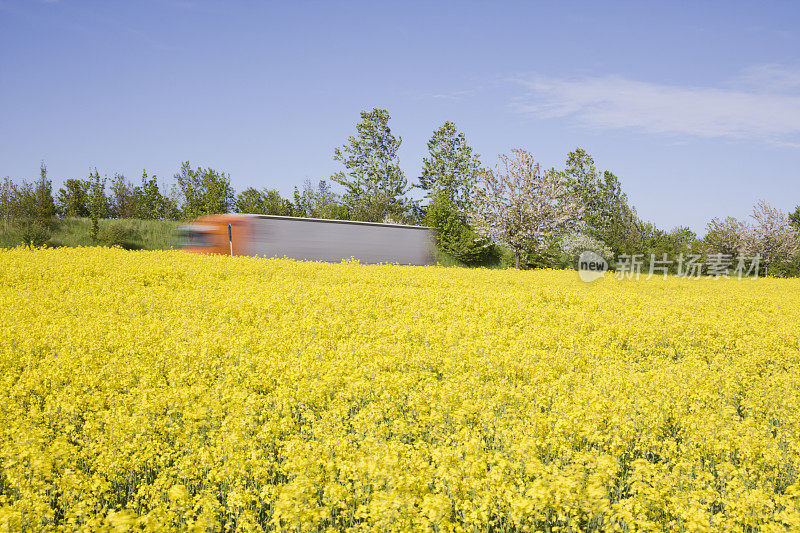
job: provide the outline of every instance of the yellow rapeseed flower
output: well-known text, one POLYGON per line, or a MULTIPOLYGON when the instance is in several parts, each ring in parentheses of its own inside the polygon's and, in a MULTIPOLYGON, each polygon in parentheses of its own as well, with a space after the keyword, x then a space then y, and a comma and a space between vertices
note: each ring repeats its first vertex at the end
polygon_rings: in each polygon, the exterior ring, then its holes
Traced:
POLYGON ((91 531, 191 530, 394 531, 799 531, 800 524, 800 280, 616 280, 612 275, 588 285, 572 271, 499 271, 306 262, 89 248, 0 251, 0 530, 91 531))

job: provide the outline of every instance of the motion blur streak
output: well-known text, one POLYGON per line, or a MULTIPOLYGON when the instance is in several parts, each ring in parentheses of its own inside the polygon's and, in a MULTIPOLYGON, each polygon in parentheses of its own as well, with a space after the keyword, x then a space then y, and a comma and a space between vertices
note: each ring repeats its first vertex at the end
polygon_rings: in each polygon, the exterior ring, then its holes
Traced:
POLYGON ((390 263, 405 265, 429 265, 434 263, 434 244, 431 229, 419 226, 262 215, 229 214, 203 217, 190 224, 181 227, 184 249, 191 252, 229 254, 228 225, 232 227, 233 254, 271 258, 275 257, 317 261, 336 262, 353 259, 365 264, 390 263))

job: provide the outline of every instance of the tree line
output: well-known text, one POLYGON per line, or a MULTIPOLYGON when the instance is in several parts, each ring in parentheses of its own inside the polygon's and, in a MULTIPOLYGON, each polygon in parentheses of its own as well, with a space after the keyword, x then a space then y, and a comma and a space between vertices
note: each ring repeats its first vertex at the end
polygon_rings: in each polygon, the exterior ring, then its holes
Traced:
POLYGON ((773 274, 800 275, 800 207, 788 215, 763 202, 756 203, 750 222, 731 218, 711 220, 702 239, 685 226, 664 230, 640 218, 622 189, 620 179, 610 170, 598 170, 591 155, 580 147, 568 154, 563 169, 543 169, 530 152, 518 149, 500 157, 495 168, 485 168, 476 153, 453 122, 447 121, 432 133, 420 175, 410 184, 399 164, 398 152, 403 139, 391 132, 389 111, 377 108, 362 112, 354 134, 332 152, 334 160, 341 164, 341 170, 326 179, 296 187, 292 196, 285 199, 276 189, 250 187, 236 194, 227 173, 211 168, 194 168, 185 161, 169 186, 159 185, 157 178, 144 171, 137 185, 119 173, 107 179, 94 170, 84 179, 68 178, 55 194, 43 163, 37 181, 16 183, 7 177, 0 185, 0 206, 4 232, 15 224, 45 232, 61 217, 89 217, 96 238, 99 219, 164 219, 187 220, 206 215, 231 212, 427 225, 436 229, 439 249, 466 264, 485 264, 506 253, 511 256, 516 267, 565 267, 574 263, 576 253, 591 249, 612 263, 620 256, 660 257, 759 254, 773 274), (422 199, 411 198, 411 190, 420 190, 422 199))

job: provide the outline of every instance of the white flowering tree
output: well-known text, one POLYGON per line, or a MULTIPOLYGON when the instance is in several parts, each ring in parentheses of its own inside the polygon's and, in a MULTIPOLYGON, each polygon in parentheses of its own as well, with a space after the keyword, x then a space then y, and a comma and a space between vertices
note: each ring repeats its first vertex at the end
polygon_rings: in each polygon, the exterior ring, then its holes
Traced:
POLYGON ((760 254, 761 260, 765 266, 765 272, 769 274, 769 266, 774 263, 781 262, 794 257, 800 250, 800 233, 790 222, 788 215, 764 201, 760 200, 754 207, 752 216, 754 223, 746 229, 743 240, 745 250, 750 254, 760 254))
POLYGON ((551 238, 573 228, 579 220, 582 209, 571 192, 563 175, 553 169, 543 172, 531 154, 524 150, 514 149, 510 158, 507 154, 498 156, 500 161, 494 170, 485 170, 480 175, 474 190, 474 211, 471 218, 478 233, 491 241, 508 245, 515 253, 515 266, 519 269, 522 252, 542 250, 551 238))
POLYGON ((609 261, 613 260, 613 253, 610 247, 600 240, 578 231, 573 231, 564 235, 559 239, 558 244, 560 251, 574 263, 583 252, 590 251, 609 261))

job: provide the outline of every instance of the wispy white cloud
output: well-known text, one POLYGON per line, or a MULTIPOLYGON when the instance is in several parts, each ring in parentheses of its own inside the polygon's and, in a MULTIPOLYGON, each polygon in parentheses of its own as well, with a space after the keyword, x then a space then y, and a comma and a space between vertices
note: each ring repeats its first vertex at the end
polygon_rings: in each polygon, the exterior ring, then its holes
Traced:
POLYGON ((650 133, 758 140, 773 144, 800 147, 800 71, 769 65, 747 70, 733 88, 696 87, 659 84, 612 76, 569 79, 538 77, 516 80, 529 89, 525 95, 516 100, 515 106, 521 112, 544 118, 566 118, 578 125, 595 129, 630 129, 650 133))
POLYGON ((792 68, 778 64, 767 64, 750 67, 744 70, 742 75, 739 80, 742 85, 756 91, 765 92, 780 92, 795 91, 796 94, 800 92, 800 68, 792 68))

